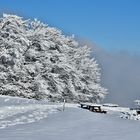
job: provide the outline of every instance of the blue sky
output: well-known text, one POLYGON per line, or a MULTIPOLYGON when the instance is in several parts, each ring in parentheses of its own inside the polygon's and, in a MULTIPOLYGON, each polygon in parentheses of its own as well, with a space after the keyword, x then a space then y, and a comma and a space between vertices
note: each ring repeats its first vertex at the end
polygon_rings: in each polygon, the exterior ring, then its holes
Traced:
POLYGON ((49 24, 50 26, 54 26, 62 30, 66 33, 70 34, 74 34, 78 37, 83 38, 96 43, 100 47, 105 49, 109 51, 126 51, 134 53, 140 54, 140 0, 0 0, 0 14, 2 15, 3 12, 8 13, 12 13, 17 14, 26 18, 37 18, 44 22, 49 24))

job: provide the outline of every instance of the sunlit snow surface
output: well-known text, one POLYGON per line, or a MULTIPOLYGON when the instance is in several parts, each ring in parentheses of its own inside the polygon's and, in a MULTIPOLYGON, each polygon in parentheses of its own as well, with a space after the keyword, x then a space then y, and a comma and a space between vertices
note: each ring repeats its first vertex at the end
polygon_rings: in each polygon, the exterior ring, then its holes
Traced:
POLYGON ((7 127, 16 125, 20 124, 24 124, 36 122, 42 119, 47 118, 48 114, 54 113, 58 111, 60 107, 61 109, 62 107, 62 105, 61 104, 57 105, 53 104, 49 104, 45 102, 41 101, 37 101, 33 100, 23 99, 11 97, 1 96, 0 99, 0 129, 7 128, 7 127))
MULTIPOLYGON (((109 114, 102 114, 94 113, 84 109, 77 107, 77 105, 70 104, 66 104, 66 108, 64 112, 60 110, 62 110, 62 104, 49 104, 45 102, 40 102, 32 100, 23 99, 17 98, 5 97, 1 96, 0 99, 0 140, 133 140, 140 140, 140 134, 139 132, 140 128, 140 121, 129 120, 125 119, 121 119, 117 111, 117 109, 119 113, 119 108, 114 110, 116 113, 113 113, 113 109, 110 109, 109 114)), ((125 110, 127 111, 127 108, 120 108, 122 111, 125 110)))

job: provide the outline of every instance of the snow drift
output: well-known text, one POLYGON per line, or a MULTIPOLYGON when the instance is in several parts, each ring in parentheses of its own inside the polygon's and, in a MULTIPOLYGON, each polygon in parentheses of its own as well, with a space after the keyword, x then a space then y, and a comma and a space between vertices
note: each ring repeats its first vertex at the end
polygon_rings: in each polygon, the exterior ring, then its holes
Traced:
POLYGON ((23 18, 13 15, 4 14, 0 21, 0 94, 4 95, 17 96, 28 98, 42 99, 46 99, 50 101, 62 101, 64 98, 67 102, 71 102, 86 101, 95 102, 103 98, 106 93, 106 89, 100 85, 100 70, 95 60, 90 58, 90 49, 86 46, 82 47, 75 41, 73 37, 63 35, 60 30, 48 26, 35 19, 34 21, 27 20, 23 20, 23 18))

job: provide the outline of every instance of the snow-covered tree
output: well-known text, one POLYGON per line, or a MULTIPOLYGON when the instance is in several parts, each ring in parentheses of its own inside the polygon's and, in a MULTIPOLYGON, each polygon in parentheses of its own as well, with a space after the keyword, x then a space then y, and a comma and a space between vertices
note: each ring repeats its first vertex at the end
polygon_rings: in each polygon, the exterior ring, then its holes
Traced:
POLYGON ((51 101, 63 101, 64 98, 68 102, 76 102, 80 101, 97 102, 98 100, 103 99, 106 93, 106 89, 100 86, 100 70, 95 60, 90 58, 90 50, 87 46, 81 47, 76 40, 72 37, 63 35, 61 31, 55 28, 49 27, 48 25, 44 24, 37 20, 32 21, 28 20, 23 20, 23 18, 13 15, 4 14, 0 21, 0 94, 4 95, 19 96, 27 98, 44 99, 51 101))
POLYGON ((136 106, 140 107, 140 100, 135 100, 134 102, 136 106))

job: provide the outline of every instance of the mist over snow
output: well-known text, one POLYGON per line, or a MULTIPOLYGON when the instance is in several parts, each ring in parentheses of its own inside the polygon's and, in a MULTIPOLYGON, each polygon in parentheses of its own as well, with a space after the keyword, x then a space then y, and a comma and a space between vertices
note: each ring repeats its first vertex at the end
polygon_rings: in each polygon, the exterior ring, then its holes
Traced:
POLYGON ((109 91, 109 93, 105 100, 107 102, 112 102, 117 103, 124 106, 133 106, 134 104, 134 102, 133 101, 140 98, 140 56, 133 55, 126 52, 110 53, 100 48, 96 47, 94 47, 93 55, 94 55, 101 67, 102 79, 103 85, 107 87, 109 91))
POLYGON ((140 80, 140 57, 139 55, 131 54, 125 51, 115 52, 109 52, 98 46, 94 43, 91 42, 84 39, 79 39, 81 44, 86 44, 92 48, 92 52, 93 52, 92 56, 94 56, 101 69, 101 77, 102 85, 106 87, 108 89, 108 93, 104 101, 105 102, 110 102, 119 104, 123 106, 134 106, 134 100, 136 99, 140 99, 140 84, 139 86, 140 80))

